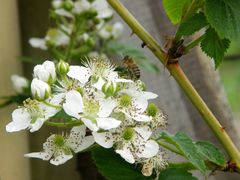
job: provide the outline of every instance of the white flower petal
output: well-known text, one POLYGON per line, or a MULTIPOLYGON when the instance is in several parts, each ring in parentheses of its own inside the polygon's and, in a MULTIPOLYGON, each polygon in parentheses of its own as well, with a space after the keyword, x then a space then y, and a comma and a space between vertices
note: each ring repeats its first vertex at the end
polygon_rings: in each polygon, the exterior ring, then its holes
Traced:
POLYGON ((66 101, 63 105, 63 108, 64 110, 67 114, 76 118, 79 119, 80 117, 79 113, 82 113, 83 111, 83 100, 81 95, 78 91, 74 90, 69 91, 66 95, 66 101))
POLYGON ((92 136, 89 136, 85 137, 86 133, 86 126, 84 125, 80 125, 82 126, 77 126, 72 128, 69 136, 66 140, 66 144, 76 153, 81 151, 87 148, 93 144, 94 142, 94 140, 92 136))
POLYGON ((100 117, 106 117, 110 116, 110 115, 115 107, 117 106, 117 101, 113 99, 109 98, 107 99, 103 99, 99 101, 100 107, 100 109, 98 115, 100 117))
POLYGON ((67 161, 73 157, 73 155, 68 155, 62 154, 58 156, 53 159, 50 160, 50 163, 57 166, 63 164, 67 161))
POLYGON ((106 130, 108 130, 118 127, 121 123, 121 121, 117 120, 114 118, 96 118, 97 122, 99 128, 106 130))
POLYGON ((135 127, 134 130, 142 137, 144 141, 148 140, 152 133, 151 129, 147 126, 143 126, 141 127, 135 127))
POLYGON ((42 126, 45 120, 41 118, 37 119, 33 124, 32 122, 29 126, 30 130, 30 132, 34 132, 39 130, 42 126))
POLYGON ((34 158, 38 158, 44 160, 48 160, 52 157, 47 154, 49 153, 41 152, 32 152, 34 153, 29 153, 24 155, 24 157, 34 158))
POLYGON ((14 110, 12 114, 12 117, 13 121, 9 123, 6 127, 6 131, 9 132, 14 132, 19 131, 25 129, 29 126, 31 119, 31 117, 29 113, 23 108, 19 108, 19 109, 14 110))
POLYGON ((142 96, 148 100, 150 99, 154 99, 158 97, 158 95, 154 93, 145 91, 143 91, 142 94, 142 96))
POLYGON ((139 122, 148 122, 152 120, 152 117, 142 114, 135 114, 131 116, 133 119, 139 122))
POLYGON ((84 83, 88 82, 89 79, 91 75, 91 73, 90 69, 82 66, 70 66, 70 69, 68 73, 66 74, 70 77, 76 79, 82 83, 82 84, 86 84, 84 83))
POLYGON ((138 153, 138 157, 142 158, 140 157, 146 158, 150 158, 154 156, 158 153, 159 149, 159 145, 153 140, 149 140, 145 145, 144 151, 142 153, 138 153))
POLYGON ((29 44, 33 47, 35 48, 39 48, 43 50, 47 50, 46 42, 44 38, 32 38, 29 40, 29 44))
POLYGON ((92 85, 92 86, 99 90, 102 90, 102 86, 104 85, 106 81, 101 78, 98 79, 100 80, 96 81, 98 82, 92 85))
POLYGON ((29 84, 29 81, 24 77, 23 77, 15 74, 11 76, 11 79, 13 87, 16 92, 16 93, 20 94, 24 93, 24 90, 28 88, 29 84))
POLYGON ((135 160, 131 152, 128 148, 124 148, 121 150, 116 150, 116 153, 120 154, 120 156, 126 160, 128 162, 132 164, 136 161, 135 160))
POLYGON ((114 142, 114 140, 112 134, 108 132, 99 133, 95 132, 92 133, 92 134, 96 143, 97 143, 103 147, 106 148, 111 148, 113 146, 114 142))
POLYGON ((99 130, 99 128, 95 122, 94 124, 91 120, 84 118, 81 119, 83 122, 90 130, 95 132, 99 130))
POLYGON ((92 145, 93 145, 95 141, 94 140, 93 136, 86 136, 82 141, 80 145, 78 147, 75 152, 76 153, 80 152, 86 149, 92 145))
POLYGON ((141 97, 136 97, 138 98, 133 98, 133 102, 132 100, 133 104, 133 106, 134 106, 136 110, 137 108, 137 113, 142 113, 147 109, 148 105, 148 101, 145 99, 141 97))

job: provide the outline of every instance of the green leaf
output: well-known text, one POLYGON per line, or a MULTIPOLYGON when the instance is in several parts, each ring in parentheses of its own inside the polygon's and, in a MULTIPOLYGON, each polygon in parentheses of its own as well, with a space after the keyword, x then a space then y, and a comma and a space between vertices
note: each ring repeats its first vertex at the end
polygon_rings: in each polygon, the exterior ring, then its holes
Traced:
POLYGON ((151 62, 151 60, 147 58, 143 52, 137 48, 136 49, 133 45, 127 44, 123 44, 115 42, 109 42, 107 45, 106 49, 107 53, 111 54, 112 55, 126 56, 127 55, 133 58, 139 66, 142 69, 151 72, 159 72, 159 69, 156 64, 151 62))
POLYGON ((159 180, 197 180, 197 178, 193 176, 192 175, 192 174, 188 172, 184 169, 180 168, 169 168, 161 172, 159 176, 159 180))
POLYGON ((194 15, 186 20, 180 24, 177 34, 177 36, 187 36, 191 35, 195 32, 198 31, 207 25, 208 23, 206 19, 206 18, 203 13, 195 13, 194 15))
POLYGON ((203 6, 203 0, 163 0, 163 5, 166 12, 169 18, 173 24, 177 24, 181 22, 183 20, 190 18, 199 8, 203 6))
POLYGON ((209 27, 211 28, 208 28, 205 34, 205 36, 201 43, 201 47, 204 52, 210 57, 214 59, 215 64, 215 68, 217 68, 222 62, 224 58, 224 54, 227 50, 230 44, 230 41, 227 39, 221 39, 213 28, 209 27))
POLYGON ((141 170, 123 160, 120 156, 110 149, 105 149, 100 147, 95 149, 92 152, 93 158, 95 161, 98 169, 103 176, 110 180, 146 180, 151 179, 153 178, 143 176, 141 173, 141 170))
POLYGON ((201 154, 200 153, 196 153, 198 152, 196 147, 194 143, 191 138, 184 133, 180 132, 173 136, 164 132, 162 133, 161 134, 161 138, 168 142, 169 143, 175 146, 184 156, 187 159, 198 169, 203 173, 206 171, 206 167, 203 159, 201 154))
POLYGON ((224 167, 226 161, 225 160, 224 154, 214 145, 212 143, 205 141, 198 141, 197 143, 196 141, 196 146, 198 150, 205 158, 211 162, 212 162, 220 166, 224 167))
POLYGON ((183 12, 183 10, 186 4, 189 0, 163 0, 163 5, 166 12, 169 18, 173 24, 178 24, 181 20, 183 12))
POLYGON ((227 38, 231 40, 240 40, 240 1, 238 0, 206 0, 205 6, 206 14, 208 20, 211 25, 217 32, 220 36, 222 38, 227 38))

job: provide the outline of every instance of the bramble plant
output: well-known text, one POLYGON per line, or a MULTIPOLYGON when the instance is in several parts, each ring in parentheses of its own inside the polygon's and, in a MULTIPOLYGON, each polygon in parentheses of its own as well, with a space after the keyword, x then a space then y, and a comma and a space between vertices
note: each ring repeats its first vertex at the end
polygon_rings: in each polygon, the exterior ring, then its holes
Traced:
POLYGON ((196 46, 200 45, 201 49, 214 60, 216 69, 220 65, 231 41, 240 39, 240 1, 216 0, 163 0, 164 9, 172 23, 179 26, 174 36, 169 38, 163 48, 156 42, 118 0, 53 0, 50 15, 55 23, 54 27, 49 28, 44 38, 31 38, 29 42, 33 47, 50 52, 52 61, 48 60, 42 62, 34 67, 32 81, 14 74, 11 79, 17 95, 5 97, 6 101, 0 107, 16 102, 19 106, 12 112, 12 120, 6 127, 7 132, 14 132, 22 130, 38 131, 45 125, 63 128, 63 133, 50 135, 43 145, 43 151, 25 154, 26 157, 38 158, 47 161, 54 165, 60 165, 71 159, 76 152, 90 151, 101 174, 108 179, 120 180, 145 179, 198 179, 191 174, 192 171, 199 171, 206 176, 208 172, 219 171, 240 172, 240 153, 226 132, 193 87, 181 69, 178 60, 196 46), (157 98, 157 94, 147 91, 144 83, 134 74, 138 70, 137 65, 132 62, 131 66, 121 65, 114 60, 119 56, 132 57, 140 67, 157 73, 158 68, 148 61, 147 57, 139 50, 131 45, 127 45, 117 42, 123 30, 123 25, 119 22, 112 24, 113 11, 108 4, 119 14, 132 30, 166 67, 182 88, 220 141, 228 154, 229 159, 212 143, 205 141, 195 141, 183 132, 178 132, 174 135, 167 133, 167 115, 150 100, 157 98), (185 158, 187 162, 171 162, 167 156, 171 152, 185 158), (186 40, 197 31, 199 36, 186 44, 186 40), (79 65, 71 65, 72 62, 79 65))

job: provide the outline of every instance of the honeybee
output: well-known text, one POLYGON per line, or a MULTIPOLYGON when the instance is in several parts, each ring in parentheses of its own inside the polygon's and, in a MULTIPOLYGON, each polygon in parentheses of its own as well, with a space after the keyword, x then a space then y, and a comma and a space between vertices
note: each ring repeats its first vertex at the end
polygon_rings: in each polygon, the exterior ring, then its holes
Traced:
POLYGON ((121 75, 125 78, 136 80, 140 78, 140 70, 138 66, 134 60, 134 59, 129 56, 125 56, 123 59, 121 65, 115 70, 119 71, 120 75, 121 75))

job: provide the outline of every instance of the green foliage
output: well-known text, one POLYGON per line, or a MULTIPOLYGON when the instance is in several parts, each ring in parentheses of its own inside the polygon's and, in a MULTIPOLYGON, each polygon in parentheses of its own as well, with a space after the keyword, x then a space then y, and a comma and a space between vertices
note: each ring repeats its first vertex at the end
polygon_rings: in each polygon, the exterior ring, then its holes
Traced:
POLYGON ((0 97, 0 99, 4 100, 2 101, 4 102, 0 104, 0 108, 2 108, 14 103, 17 104, 22 104, 22 102, 28 98, 29 98, 29 95, 11 95, 13 96, 0 97))
POLYGON ((161 172, 159 176, 159 180, 197 180, 197 178, 193 176, 191 176, 193 175, 185 170, 186 169, 180 168, 167 168, 167 169, 161 172))
POLYGON ((230 41, 227 39, 221 39, 213 28, 209 27, 211 28, 208 28, 204 36, 204 38, 201 43, 201 47, 204 52, 210 57, 214 59, 215 64, 215 68, 217 68, 222 62, 224 58, 224 54, 227 50, 230 44, 230 41))
POLYGON ((213 162, 213 163, 218 165, 224 167, 225 163, 225 159, 224 155, 216 146, 209 142, 205 141, 198 141, 195 143, 198 150, 203 156, 204 157, 211 162, 213 162))
POLYGON ((166 12, 169 18, 173 24, 177 24, 181 22, 183 20, 190 18, 199 8, 203 6, 203 0, 163 0, 163 5, 166 12))
POLYGON ((133 165, 128 163, 125 161, 117 154, 111 149, 109 149, 99 148, 101 147, 97 148, 92 151, 92 155, 98 168, 98 169, 103 176, 110 180, 144 180, 153 179, 142 175, 140 170, 133 165))
POLYGON ((109 42, 106 47, 107 54, 108 53, 112 55, 126 56, 127 55, 133 58, 139 66, 141 68, 144 70, 152 72, 159 72, 159 69, 156 64, 152 63, 151 63, 150 59, 149 59, 145 56, 144 52, 140 50, 132 45, 128 44, 124 44, 115 42, 109 42))
POLYGON ((198 152, 197 148, 191 138, 184 133, 180 132, 178 133, 174 136, 164 132, 162 133, 161 134, 161 138, 165 140, 167 142, 173 145, 182 153, 185 158, 189 160, 193 165, 203 173, 205 173, 206 169, 206 167, 203 159, 201 154, 197 153, 198 152))
POLYGON ((173 24, 178 24, 181 20, 183 14, 183 10, 185 5, 189 0, 163 0, 163 5, 166 12, 169 18, 173 24))
POLYGON ((208 23, 206 19, 206 18, 203 13, 195 13, 193 16, 187 19, 183 22, 180 24, 177 34, 178 37, 183 36, 188 36, 193 34, 193 33, 198 31, 207 25, 208 23))
POLYGON ((205 6, 206 14, 208 20, 212 27, 215 29, 222 39, 227 38, 233 40, 240 40, 240 1, 238 0, 206 0, 205 6))

